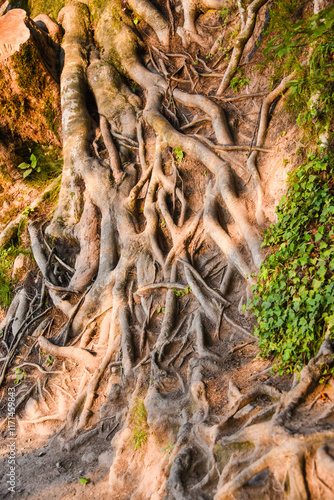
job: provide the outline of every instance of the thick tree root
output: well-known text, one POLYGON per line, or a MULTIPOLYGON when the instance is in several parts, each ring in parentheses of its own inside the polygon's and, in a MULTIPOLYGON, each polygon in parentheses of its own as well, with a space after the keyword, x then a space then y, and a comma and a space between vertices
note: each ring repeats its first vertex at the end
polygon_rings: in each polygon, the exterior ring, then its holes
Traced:
MULTIPOLYGON (((195 70, 196 61, 205 69, 202 75, 217 76, 204 60, 188 54, 163 53, 161 48, 152 46, 143 59, 144 48, 132 19, 120 0, 111 0, 102 8, 92 33, 90 14, 97 11, 93 1, 67 3, 58 17, 64 30, 61 83, 63 128, 64 166, 58 207, 42 239, 36 224, 29 226, 32 251, 41 275, 38 294, 25 286, 18 291, 0 328, 4 333, 0 386, 4 383, 24 338, 30 334, 22 362, 14 367, 29 367, 27 378, 44 377, 25 391, 23 402, 34 390, 44 407, 52 397, 41 383, 48 376, 52 386, 72 400, 70 410, 21 421, 22 425, 47 425, 46 421, 59 419, 64 450, 71 452, 100 435, 102 420, 115 419, 108 435, 116 452, 109 479, 115 483, 124 450, 139 438, 154 443, 150 451, 169 441, 168 454, 153 457, 166 471, 154 494, 166 487, 166 500, 244 498, 251 486, 256 494, 270 481, 287 499, 333 497, 333 434, 329 408, 318 421, 300 422, 298 412, 321 378, 323 364, 332 365, 332 346, 328 337, 316 357, 307 364, 290 390, 280 391, 268 380, 242 393, 231 380, 226 390, 229 401, 212 412, 212 402, 221 403, 206 382, 211 376, 219 378, 223 370, 239 371, 233 365, 238 352, 253 343, 249 321, 247 329, 239 325, 235 304, 235 284, 249 288, 263 259, 259 233, 253 219, 262 224, 263 193, 256 165, 257 153, 268 151, 264 146, 270 105, 285 89, 293 74, 262 100, 257 138, 251 146, 247 165, 255 184, 256 210, 251 206, 249 193, 241 192, 237 171, 246 169, 236 155, 246 146, 234 144, 224 109, 206 96, 184 92, 174 86, 185 78, 194 90, 201 75, 195 70), (65 390, 54 378, 63 376, 66 368, 47 370, 41 364, 42 353, 35 350, 36 345, 58 364, 64 359, 78 371, 77 391, 65 390), (206 123, 212 135, 187 135, 191 128, 206 123), (53 310, 59 329, 43 318, 53 310), (243 336, 249 342, 232 346, 233 335, 243 336), (230 165, 217 152, 229 150, 230 165), (101 408, 101 388, 110 394, 101 408), (203 167, 203 179, 195 170, 203 167), (170 62, 182 58, 181 66, 170 62), (196 194, 197 184, 201 186, 201 195, 196 194)), ((254 29, 257 13, 267 0, 253 0, 246 9, 237 1, 242 27, 217 95, 224 93, 237 69, 243 50, 254 29)), ((148 0, 130 0, 127 5, 154 30, 160 42, 168 47, 173 20, 169 9, 170 23, 148 0)), ((184 26, 178 29, 184 45, 207 42, 197 34, 195 22, 199 9, 222 8, 224 2, 183 0, 184 26)), ((249 292, 238 289, 239 313, 249 292)), ((133 461, 139 478, 142 468, 133 452, 133 461)), ((133 498, 144 498, 140 489, 132 486, 133 498)), ((13 228, 7 228, 1 236, 6 243, 13 228)), ((260 92, 236 98, 262 97, 260 92)))

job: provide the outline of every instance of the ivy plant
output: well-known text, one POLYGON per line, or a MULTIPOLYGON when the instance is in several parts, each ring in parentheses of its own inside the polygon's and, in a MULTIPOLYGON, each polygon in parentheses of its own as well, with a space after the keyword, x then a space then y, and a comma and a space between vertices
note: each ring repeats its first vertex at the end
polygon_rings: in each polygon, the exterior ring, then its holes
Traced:
POLYGON ((277 361, 277 367, 280 373, 297 371, 316 354, 327 331, 334 332, 334 159, 334 154, 313 154, 309 155, 307 161, 290 174, 288 192, 282 199, 277 209, 278 220, 265 234, 264 244, 270 250, 270 254, 261 267, 257 282, 253 287, 254 296, 250 306, 259 321, 255 333, 260 339, 260 347, 263 356, 274 355, 277 361))

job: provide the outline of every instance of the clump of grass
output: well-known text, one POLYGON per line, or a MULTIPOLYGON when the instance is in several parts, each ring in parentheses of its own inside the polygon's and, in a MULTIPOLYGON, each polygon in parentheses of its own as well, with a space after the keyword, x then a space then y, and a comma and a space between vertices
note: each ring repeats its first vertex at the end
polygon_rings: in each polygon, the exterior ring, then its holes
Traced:
POLYGON ((147 441, 148 435, 147 412, 144 403, 141 399, 136 399, 134 409, 133 407, 131 422, 133 426, 132 436, 130 441, 133 446, 133 450, 138 450, 143 448, 147 441))
POLYGON ((12 299, 13 293, 13 281, 11 276, 11 272, 13 267, 14 261, 17 255, 24 252, 21 247, 16 247, 13 245, 7 248, 0 248, 0 307, 7 308, 10 304, 12 299))

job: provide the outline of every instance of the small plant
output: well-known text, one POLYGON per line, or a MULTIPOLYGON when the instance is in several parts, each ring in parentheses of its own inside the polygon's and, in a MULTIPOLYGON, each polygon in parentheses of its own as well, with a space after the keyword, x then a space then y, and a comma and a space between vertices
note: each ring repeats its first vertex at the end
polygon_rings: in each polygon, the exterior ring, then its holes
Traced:
POLYGON ((90 483, 90 479, 89 478, 85 478, 83 477, 79 479, 79 484, 82 485, 86 485, 90 483))
POLYGON ((182 147, 178 147, 174 149, 173 152, 175 156, 177 161, 180 163, 181 163, 184 157, 184 153, 181 148, 182 147))
POLYGON ((139 22, 139 19, 138 18, 134 18, 136 19, 133 19, 133 22, 136 26, 139 22))
POLYGON ((219 13, 219 17, 222 19, 222 23, 223 25, 227 23, 227 19, 229 14, 231 14, 235 11, 237 7, 235 1, 233 0, 229 0, 231 1, 225 2, 225 4, 219 13))
POLYGON ((174 443, 172 446, 171 441, 169 441, 168 445, 164 447, 161 451, 162 452, 166 452, 167 450, 166 459, 168 459, 175 446, 174 443))
POLYGON ((37 166, 37 160, 36 156, 32 153, 30 156, 30 163, 31 164, 24 162, 17 166, 22 170, 24 170, 23 174, 23 178, 26 178, 34 172, 41 172, 41 170, 40 166, 37 166))
POLYGON ((175 294, 176 297, 180 297, 184 296, 184 292, 181 290, 177 290, 176 288, 172 288, 172 290, 175 294))
POLYGON ((165 313, 165 308, 160 306, 156 309, 157 314, 158 313, 161 313, 159 312, 165 313))
POLYGON ((34 209, 36 208, 32 208, 29 206, 27 207, 22 211, 22 215, 23 215, 27 217, 36 210, 34 209))
POLYGON ((46 364, 49 366, 53 366, 52 365, 54 362, 54 358, 52 356, 48 355, 46 360, 46 364))
POLYGON ((219 13, 219 17, 221 17, 223 21, 222 21, 224 25, 227 21, 227 17, 229 13, 229 8, 227 6, 223 6, 223 7, 219 13))
MULTIPOLYGON (((232 78, 230 83, 231 87, 234 92, 238 92, 243 86, 249 83, 250 79, 248 78, 244 78, 240 75, 241 76, 236 76, 232 78)), ((239 72, 240 74, 240 71, 239 72)))
POLYGON ((187 294, 191 293, 191 288, 192 287, 188 286, 185 288, 185 293, 187 294))
POLYGON ((16 379, 14 380, 14 384, 18 384, 23 380, 26 378, 26 373, 25 371, 20 369, 21 368, 16 368, 15 371, 16 379))
POLYGON ((162 228, 166 226, 166 221, 164 220, 162 220, 161 225, 162 228))
POLYGON ((238 35, 239 32, 237 28, 236 30, 235 30, 230 34, 229 39, 230 40, 231 40, 235 39, 238 35))
POLYGON ((138 450, 142 448, 146 444, 148 436, 147 413, 144 403, 141 399, 136 399, 135 404, 132 411, 132 415, 131 422, 133 426, 131 441, 134 450, 138 450))

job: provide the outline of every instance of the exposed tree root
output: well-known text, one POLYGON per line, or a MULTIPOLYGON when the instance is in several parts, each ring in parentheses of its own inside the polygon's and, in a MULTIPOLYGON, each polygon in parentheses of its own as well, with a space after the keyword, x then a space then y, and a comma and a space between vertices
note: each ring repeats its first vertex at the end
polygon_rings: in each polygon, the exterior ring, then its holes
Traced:
POLYGON ((231 80, 234 75, 237 68, 245 46, 253 32, 255 24, 257 13, 261 7, 265 4, 267 0, 253 0, 247 8, 247 17, 243 14, 245 14, 244 10, 241 16, 241 31, 236 40, 235 44, 228 67, 224 75, 224 77, 218 89, 217 94, 218 96, 222 95, 229 85, 231 80))
MULTIPOLYGON (((0 386, 13 375, 12 366, 25 337, 29 345, 15 368, 31 367, 27 376, 31 380, 31 372, 40 377, 19 400, 20 405, 36 390, 38 401, 47 408, 52 396, 44 384, 50 380, 50 391, 66 394, 66 412, 55 410, 49 415, 20 419, 23 426, 46 424, 50 419, 63 422, 52 440, 61 434, 64 450, 71 452, 100 435, 103 420, 114 420, 106 433, 116 450, 109 481, 114 480, 122 451, 136 439, 136 416, 142 418, 141 439, 169 442, 165 464, 166 500, 244 498, 255 477, 261 487, 271 480, 286 498, 302 499, 334 496, 333 463, 334 432, 329 421, 333 409, 331 404, 318 421, 298 422, 298 411, 320 381, 322 364, 332 365, 332 345, 327 337, 317 356, 306 365, 290 390, 278 390, 269 379, 242 393, 231 380, 219 418, 211 408, 222 396, 207 389, 206 379, 219 376, 243 348, 253 344, 249 318, 236 318, 235 281, 240 312, 263 259, 258 225, 263 223, 263 191, 256 165, 257 153, 270 151, 264 148, 270 105, 282 93, 295 74, 288 75, 271 93, 256 92, 223 99, 232 101, 264 96, 256 130, 250 145, 234 144, 224 109, 205 95, 185 92, 175 86, 186 81, 194 93, 204 79, 218 76, 205 61, 192 53, 191 43, 208 44, 197 32, 195 22, 200 9, 221 9, 225 4, 220 0, 183 0, 184 24, 176 30, 191 53, 166 53, 152 44, 144 57, 144 45, 126 8, 120 0, 109 0, 91 26, 96 7, 93 1, 67 3, 58 16, 64 30, 62 49, 64 58, 61 79, 64 166, 58 206, 43 236, 35 222, 28 227, 32 250, 41 278, 19 289, 0 328, 3 332, 0 386), (79 382, 67 381, 63 388, 57 381, 67 371, 42 367, 42 352, 54 358, 55 366, 64 358, 76 364, 79 382), (250 188, 237 177, 244 168, 237 151, 248 150, 247 165, 255 186, 255 212, 250 188), (205 124, 210 133, 190 135, 191 128, 205 124), (51 312, 59 315, 57 328, 43 317, 51 312), (220 157, 218 151, 230 151, 231 164, 220 157), (100 387, 110 392, 102 407, 100 387), (248 341, 232 347, 233 335, 248 341), (198 62, 206 73, 195 70, 198 62)), ((246 9, 238 2, 241 29, 217 94, 223 95, 237 69, 245 46, 253 32, 257 14, 267 0, 253 0, 246 9)), ((168 49, 175 19, 168 3, 169 22, 149 0, 128 0, 128 6, 153 29, 160 43, 168 49)), ((10 239, 22 218, 22 214, 0 234, 0 245, 10 239)), ((268 374, 266 369, 256 375, 268 374)))

